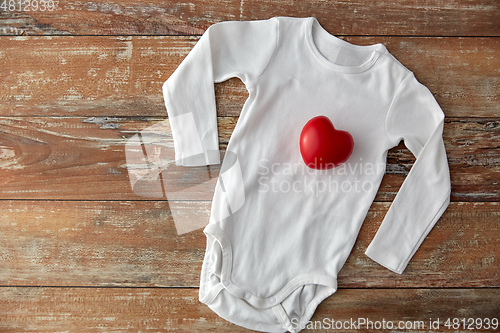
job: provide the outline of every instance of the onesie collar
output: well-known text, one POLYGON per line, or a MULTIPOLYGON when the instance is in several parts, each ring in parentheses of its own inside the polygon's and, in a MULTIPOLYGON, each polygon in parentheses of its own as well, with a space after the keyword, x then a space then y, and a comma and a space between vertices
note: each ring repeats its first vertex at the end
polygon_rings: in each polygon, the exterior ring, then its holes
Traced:
POLYGON ((343 40, 329 33, 323 28, 315 17, 307 17, 306 32, 306 37, 309 48, 317 59, 324 65, 336 71, 346 73, 359 73, 364 71, 371 67, 377 60, 381 54, 387 51, 386 47, 383 44, 379 43, 371 45, 356 45, 343 40), (313 29, 316 29, 328 42, 337 44, 340 46, 354 50, 362 51, 373 50, 368 60, 359 65, 353 66, 345 66, 334 63, 327 59, 318 49, 313 40, 313 29))

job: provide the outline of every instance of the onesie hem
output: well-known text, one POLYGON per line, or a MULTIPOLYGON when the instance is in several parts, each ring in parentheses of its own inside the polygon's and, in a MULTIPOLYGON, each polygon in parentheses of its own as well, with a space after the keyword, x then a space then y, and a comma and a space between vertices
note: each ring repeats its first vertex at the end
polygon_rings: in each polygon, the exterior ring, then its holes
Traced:
POLYGON ((296 277, 290 281, 275 294, 265 298, 254 296, 249 292, 240 288, 231 281, 232 255, 231 245, 226 235, 219 227, 214 224, 209 223, 203 230, 204 233, 213 237, 218 241, 221 247, 222 257, 222 263, 219 282, 212 286, 209 290, 205 290, 208 281, 207 270, 208 269, 205 259, 202 268, 199 300, 208 306, 221 317, 235 324, 249 329, 269 332, 269 328, 275 332, 284 332, 289 331, 293 333, 300 332, 300 328, 295 327, 282 305, 282 302, 292 294, 296 289, 308 284, 321 285, 328 287, 316 294, 309 302, 300 318, 293 318, 299 323, 304 323, 310 320, 319 304, 326 298, 336 292, 337 288, 337 281, 335 277, 325 275, 313 274, 301 275, 296 277), (276 331, 276 324, 268 324, 248 325, 226 315, 223 310, 214 304, 217 298, 222 292, 226 292, 230 295, 247 303, 254 308, 262 310, 271 309, 284 330, 280 331, 276 331), (266 326, 263 331, 262 325, 266 326))
POLYGON ((281 325, 279 328, 275 327, 279 325, 276 325, 268 324, 266 328, 257 326, 258 325, 249 325, 245 324, 233 319, 231 316, 228 316, 222 312, 216 307, 212 305, 214 304, 209 304, 203 303, 205 304, 215 313, 220 317, 225 320, 235 325, 251 330, 260 331, 258 332, 279 333, 285 333, 288 331, 285 327, 284 329, 281 325))

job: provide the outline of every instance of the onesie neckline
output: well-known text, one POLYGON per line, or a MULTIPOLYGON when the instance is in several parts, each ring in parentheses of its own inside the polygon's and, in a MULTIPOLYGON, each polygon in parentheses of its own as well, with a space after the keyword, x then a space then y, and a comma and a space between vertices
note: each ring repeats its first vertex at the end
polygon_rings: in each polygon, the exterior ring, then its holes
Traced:
POLYGON ((309 17, 306 27, 306 37, 308 46, 316 58, 324 65, 336 71, 346 73, 359 73, 368 69, 376 62, 380 55, 382 53, 386 51, 386 47, 380 43, 369 45, 356 45, 343 40, 331 34, 323 28, 315 17, 309 17), (339 65, 328 60, 318 49, 313 40, 313 29, 315 29, 330 42, 348 48, 355 50, 373 50, 368 60, 359 65, 353 66, 349 66, 339 65))

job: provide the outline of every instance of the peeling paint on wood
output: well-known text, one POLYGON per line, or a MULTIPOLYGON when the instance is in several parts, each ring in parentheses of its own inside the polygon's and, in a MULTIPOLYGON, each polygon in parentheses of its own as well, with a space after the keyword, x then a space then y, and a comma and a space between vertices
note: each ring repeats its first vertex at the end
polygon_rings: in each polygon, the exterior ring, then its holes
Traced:
MULTIPOLYGON (((132 192, 127 167, 125 152, 126 142, 136 133, 166 119, 151 117, 84 117, 0 117, 0 141, 5 151, 0 160, 0 192, 1 198, 60 199, 109 199, 116 200, 129 199, 142 200, 146 199, 132 192), (74 191, 73 183, 78 180, 80 191, 74 191)), ((498 144, 500 129, 497 118, 454 118, 445 120, 444 139, 451 171, 452 187, 452 201, 497 201, 500 197, 500 150, 498 144)), ((375 201, 389 201, 394 198, 415 160, 412 154, 401 144, 389 151, 386 173, 375 201)), ((223 154, 237 121, 237 117, 218 117, 218 128, 220 147, 223 154)), ((212 200, 213 188, 204 186, 200 191, 191 193, 190 200, 212 200)), ((174 179, 184 179, 181 167, 167 173, 174 179)), ((170 138, 169 128, 165 127, 165 136, 170 138)), ((198 181, 194 175, 188 175, 194 182, 198 181)))
MULTIPOLYGON (((211 332, 234 333, 245 333, 249 330, 233 324, 221 318, 198 300, 198 289, 181 289, 161 288, 149 289, 127 288, 27 288, 5 287, 0 299, 3 314, 0 329, 6 331, 31 331, 40 332, 68 330, 73 331, 165 331, 199 333, 211 332)), ((359 330, 352 331, 373 332, 384 332, 388 330, 364 329, 366 325, 359 329, 358 318, 364 318, 373 322, 392 321, 396 328, 399 321, 409 321, 416 327, 418 322, 422 323, 419 328, 403 330, 410 333, 423 332, 433 333, 448 331, 442 327, 446 318, 498 318, 500 291, 493 289, 438 289, 407 289, 385 290, 369 289, 339 290, 320 304, 311 319, 312 324, 319 328, 318 323, 356 322, 359 330), (430 328, 429 320, 440 320, 440 329, 430 328)), ((324 329, 308 329, 303 332, 324 332, 326 326, 320 326, 324 329)))
POLYGON ((115 117, 91 117, 86 119, 82 120, 82 122, 91 123, 100 125, 101 130, 102 129, 115 129, 121 126, 121 124, 112 122, 120 122, 123 120, 122 119, 115 117))
MULTIPOLYGON (((87 286, 130 286, 197 287, 206 241, 201 229, 178 235, 168 201, 30 201, 4 200, 0 210, 0 258, 2 265, 0 272, 0 285, 87 286)), ((500 287, 500 275, 497 245, 500 241, 500 203, 452 203, 421 245, 402 276, 391 272, 365 256, 364 252, 378 229, 391 203, 373 203, 362 227, 353 251, 339 275, 339 288, 445 287, 500 287), (470 274, 472 270, 475 278, 471 281, 470 274)), ((184 205, 175 206, 183 214, 204 216, 208 224, 211 201, 186 201, 184 205)))
MULTIPOLYGON (((0 87, 0 114, 18 116, 23 115, 142 116, 166 116, 161 86, 192 48, 198 39, 197 37, 104 37, 74 37, 56 36, 52 37, 0 37, 2 66, 0 73, 4 73, 0 87)), ((447 117, 497 117, 500 113, 500 77, 493 69, 500 68, 500 40, 496 38, 423 38, 399 37, 344 37, 347 41, 361 45, 382 42, 404 64, 416 74, 417 79, 427 86, 435 95, 447 117)), ((218 116, 238 116, 248 94, 243 84, 238 79, 233 79, 216 85, 218 116)))
POLYGON ((385 1, 336 1, 310 0, 299 4, 294 1, 256 0, 247 1, 237 0, 216 1, 196 0, 189 2, 162 2, 156 3, 121 0, 112 2, 100 2, 56 1, 57 6, 55 11, 5 12, 2 25, 6 27, 4 34, 12 34, 21 29, 27 34, 52 35, 70 34, 75 35, 103 35, 107 34, 138 35, 185 35, 202 34, 210 24, 222 21, 266 19, 273 16, 287 16, 302 17, 314 15, 324 24, 326 28, 336 34, 349 35, 377 35, 472 36, 492 36, 500 34, 500 6, 496 0, 483 1, 475 0, 465 2, 432 0, 421 4, 417 2, 394 3, 385 1))

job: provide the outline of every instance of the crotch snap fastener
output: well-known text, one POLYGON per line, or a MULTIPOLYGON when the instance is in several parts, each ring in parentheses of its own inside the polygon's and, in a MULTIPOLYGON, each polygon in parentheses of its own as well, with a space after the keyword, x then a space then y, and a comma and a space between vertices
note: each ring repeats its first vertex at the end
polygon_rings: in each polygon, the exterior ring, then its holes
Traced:
POLYGON ((248 292, 246 292, 244 296, 245 299, 248 300, 253 296, 248 292))
POLYGON ((227 287, 228 286, 230 285, 230 281, 226 280, 222 281, 223 285, 227 287))
POLYGON ((274 304, 276 302, 276 298, 274 297, 270 297, 268 300, 270 304, 274 304))

